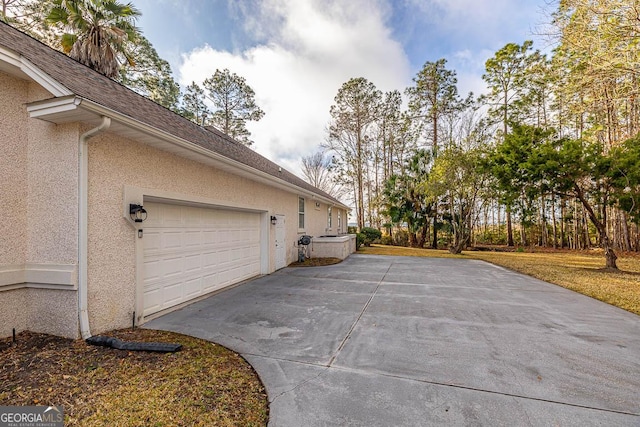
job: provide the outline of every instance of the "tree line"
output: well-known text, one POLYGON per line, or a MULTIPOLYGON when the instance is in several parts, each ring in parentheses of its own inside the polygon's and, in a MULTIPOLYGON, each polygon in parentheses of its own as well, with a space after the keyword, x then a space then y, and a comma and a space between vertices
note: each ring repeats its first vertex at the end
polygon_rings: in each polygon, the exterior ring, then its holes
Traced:
POLYGON ((123 3, 116 0, 1 0, 0 19, 52 47, 62 51, 80 62, 165 107, 203 126, 212 126, 246 145, 252 144, 245 122, 260 120, 265 114, 255 102, 255 94, 244 78, 226 69, 218 70, 203 82, 203 88, 193 81, 183 92, 173 77, 170 64, 159 56, 155 48, 135 24, 141 13, 130 3, 123 3))
POLYGON ((459 96, 455 70, 448 69, 445 59, 425 63, 408 89, 383 93, 365 78, 352 78, 341 86, 331 107, 326 141, 322 148, 330 160, 324 168, 353 200, 358 228, 373 227, 385 231, 384 242, 419 247, 449 247, 455 254, 471 244, 537 245, 558 248, 585 249, 596 246, 604 248, 607 268, 617 268, 615 250, 640 251, 640 103, 638 79, 640 71, 640 6, 620 1, 564 0, 550 17, 547 34, 555 46, 550 56, 534 50, 533 41, 507 44, 486 61, 483 78, 489 91, 481 96, 459 96))
MULTIPOLYGON (((471 244, 535 245, 577 249, 603 246, 609 268, 616 268, 616 250, 640 250, 640 156, 640 103, 638 79, 640 70, 640 5, 616 0, 562 0, 549 18, 548 35, 556 47, 549 56, 534 49, 533 42, 508 43, 487 60, 483 78, 489 91, 480 97, 458 94, 456 71, 447 68, 446 59, 425 63, 408 88, 384 93, 362 76, 343 83, 333 101, 323 151, 303 159, 303 173, 311 183, 337 197, 346 196, 353 200, 358 229, 367 226, 385 231, 385 242, 420 247, 448 247, 456 254, 471 244)), ((182 92, 169 67, 135 25, 140 13, 132 4, 109 0, 1 0, 0 19, 37 38, 137 92, 203 126, 213 126, 248 145, 252 143, 245 122, 261 119, 264 113, 255 103, 255 94, 243 78, 227 70, 218 70, 200 86, 194 82, 182 92)))

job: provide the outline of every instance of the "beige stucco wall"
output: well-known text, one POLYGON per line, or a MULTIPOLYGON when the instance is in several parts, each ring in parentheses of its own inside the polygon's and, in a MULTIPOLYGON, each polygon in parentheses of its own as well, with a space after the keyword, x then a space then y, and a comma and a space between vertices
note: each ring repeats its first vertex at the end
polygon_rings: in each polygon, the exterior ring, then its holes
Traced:
POLYGON ((27 228, 27 114, 24 105, 28 98, 28 83, 0 72, 0 139, 0 201, 0 265, 16 265, 25 263, 26 255, 27 228))
POLYGON ((44 263, 77 264, 78 223, 78 210, 77 206, 78 194, 78 148, 79 128, 77 124, 55 125, 39 120, 31 119, 29 123, 28 176, 28 226, 27 262, 44 263))
MULTIPOLYGON (((49 93, 36 84, 0 72, 0 118, 0 206, 0 285, 10 284, 13 289, 0 286, 0 336, 9 336, 13 328, 19 331, 26 329, 66 336, 77 337, 77 291, 73 290, 23 288, 29 283, 10 283, 7 272, 27 268, 31 265, 37 265, 41 268, 62 266, 73 269, 77 263, 77 155, 78 125, 60 126, 28 118, 26 103, 52 97, 49 93)), ((72 282, 64 284, 72 288, 76 281, 75 274, 71 274, 72 282)))
MULTIPOLYGON (((305 198, 305 213, 308 219, 305 224, 305 234, 317 237, 325 235, 343 234, 347 232, 347 226, 345 220, 347 216, 346 211, 335 206, 332 206, 332 223, 330 228, 328 221, 328 211, 329 205, 323 202, 320 202, 312 198, 305 198), (342 225, 338 228, 338 211, 340 211, 342 225)), ((297 224, 298 219, 297 214, 295 218, 297 224)))
MULTIPOLYGON (((298 194, 279 189, 144 145, 107 132, 89 140, 89 247, 88 284, 89 314, 92 333, 99 333, 111 329, 130 326, 136 305, 136 233, 130 222, 123 215, 125 186, 171 194, 181 201, 209 201, 213 204, 219 204, 266 212, 270 215, 280 214, 286 216, 287 263, 297 260, 298 218, 298 194)), ((311 197, 305 196, 308 205, 306 234, 325 231, 327 206, 323 204, 317 212, 311 205, 311 197)), ((275 270, 275 227, 269 224, 269 273, 275 270)))
POLYGON ((13 328, 18 332, 29 329, 27 326, 29 317, 28 312, 29 306, 27 298, 28 289, 22 288, 8 291, 4 291, 0 292, 0 337, 6 337, 11 336, 13 328))

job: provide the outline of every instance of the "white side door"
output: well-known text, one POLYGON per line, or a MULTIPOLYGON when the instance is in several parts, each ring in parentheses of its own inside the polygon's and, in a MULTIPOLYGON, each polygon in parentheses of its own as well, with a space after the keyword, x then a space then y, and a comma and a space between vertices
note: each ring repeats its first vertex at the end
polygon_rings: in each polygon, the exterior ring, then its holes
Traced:
POLYGON ((277 270, 283 268, 287 266, 286 257, 286 234, 285 219, 285 215, 276 215, 277 220, 275 228, 275 244, 276 248, 275 253, 275 269, 277 270))

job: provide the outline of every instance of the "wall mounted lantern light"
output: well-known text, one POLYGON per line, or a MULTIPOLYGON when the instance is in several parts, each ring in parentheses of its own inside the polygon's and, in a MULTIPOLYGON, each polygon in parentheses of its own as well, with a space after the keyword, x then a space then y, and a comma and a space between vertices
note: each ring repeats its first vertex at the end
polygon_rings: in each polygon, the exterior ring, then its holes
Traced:
POLYGON ((277 217, 276 216, 272 216, 270 217, 271 223, 272 225, 276 225, 277 221, 277 217))
POLYGON ((130 216, 133 221, 137 223, 140 223, 147 219, 147 212, 143 207, 142 205, 136 204, 130 204, 130 216))

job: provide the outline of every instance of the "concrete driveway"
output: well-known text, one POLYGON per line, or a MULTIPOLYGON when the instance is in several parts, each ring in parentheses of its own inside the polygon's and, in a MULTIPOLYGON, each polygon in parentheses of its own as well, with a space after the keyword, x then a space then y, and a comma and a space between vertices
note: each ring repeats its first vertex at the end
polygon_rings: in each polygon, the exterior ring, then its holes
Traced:
POLYGON ((247 283, 151 321, 146 327, 170 330, 214 341, 239 352, 253 365, 266 386, 270 402, 270 426, 640 426, 640 317, 561 288, 479 261, 468 260, 354 255, 339 265, 314 268, 289 268, 247 283))

